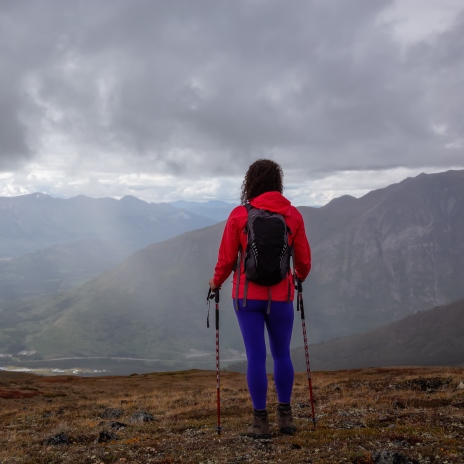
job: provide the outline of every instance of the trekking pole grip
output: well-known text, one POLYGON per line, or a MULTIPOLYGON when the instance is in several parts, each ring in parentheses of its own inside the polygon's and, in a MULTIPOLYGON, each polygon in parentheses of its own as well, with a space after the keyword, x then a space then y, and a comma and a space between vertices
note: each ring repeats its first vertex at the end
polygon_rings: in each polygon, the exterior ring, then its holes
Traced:
MULTIPOLYGON (((213 291, 209 286, 207 298, 206 299, 208 307, 207 324, 207 328, 209 328, 209 321, 210 303, 212 299, 214 299, 216 303, 216 309, 218 309, 219 295, 219 288, 217 288, 213 291)), ((216 326, 218 326, 218 317, 216 314, 216 326)))

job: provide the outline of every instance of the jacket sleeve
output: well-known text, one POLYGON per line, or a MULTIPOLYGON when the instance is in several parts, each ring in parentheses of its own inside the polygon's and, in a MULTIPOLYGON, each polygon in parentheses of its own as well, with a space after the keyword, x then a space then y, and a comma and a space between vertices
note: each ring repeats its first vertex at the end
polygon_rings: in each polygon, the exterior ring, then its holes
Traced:
POLYGON ((303 218, 300 215, 301 221, 300 225, 296 230, 293 241, 293 255, 294 267, 298 278, 302 281, 306 279, 310 271, 311 267, 311 251, 305 230, 303 218))
POLYGON ((238 227, 235 209, 230 215, 226 223, 218 253, 218 258, 214 274, 214 284, 219 287, 221 286, 231 273, 237 261, 240 242, 240 231, 238 227))

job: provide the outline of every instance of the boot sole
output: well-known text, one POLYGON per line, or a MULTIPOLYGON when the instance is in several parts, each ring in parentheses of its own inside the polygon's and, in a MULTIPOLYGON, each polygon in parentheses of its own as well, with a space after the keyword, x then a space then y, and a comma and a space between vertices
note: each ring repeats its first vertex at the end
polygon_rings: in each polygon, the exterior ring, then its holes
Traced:
POLYGON ((241 435, 258 440, 263 439, 270 439, 272 438, 271 434, 255 434, 245 433, 241 435))
POLYGON ((294 427, 283 427, 285 428, 281 428, 280 431, 283 434, 290 435, 294 435, 296 432, 296 428, 294 427))

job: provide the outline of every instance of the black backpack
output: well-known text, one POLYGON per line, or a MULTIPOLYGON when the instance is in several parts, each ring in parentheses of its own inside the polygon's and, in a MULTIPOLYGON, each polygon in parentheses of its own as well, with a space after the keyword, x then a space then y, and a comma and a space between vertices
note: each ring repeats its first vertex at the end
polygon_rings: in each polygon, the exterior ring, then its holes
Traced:
MULTIPOLYGON (((247 224, 244 231, 248 237, 247 245, 244 256, 244 268, 246 274, 244 300, 244 306, 246 306, 246 297, 248 281, 261 285, 270 287, 284 280, 290 271, 290 261, 292 254, 292 247, 289 245, 288 236, 292 233, 286 224, 284 218, 281 214, 256 208, 247 203, 246 207, 248 214, 247 224)), ((237 280, 237 296, 240 276, 240 261, 238 267, 239 272, 237 280)), ((271 295, 269 292, 269 305, 271 300, 271 295)))

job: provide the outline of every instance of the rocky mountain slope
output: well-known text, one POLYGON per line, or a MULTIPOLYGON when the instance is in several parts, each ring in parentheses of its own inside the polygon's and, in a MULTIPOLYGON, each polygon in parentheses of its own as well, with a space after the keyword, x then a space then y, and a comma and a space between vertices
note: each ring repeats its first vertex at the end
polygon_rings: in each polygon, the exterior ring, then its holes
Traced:
POLYGON ((443 173, 428 175, 422 174, 380 190, 373 191, 361 198, 342 197, 319 209, 301 208, 306 223, 307 231, 313 250, 313 269, 305 288, 308 300, 313 310, 315 327, 332 337, 349 333, 354 327, 360 331, 401 318, 409 314, 453 301, 464 297, 464 171, 450 171, 443 173))

